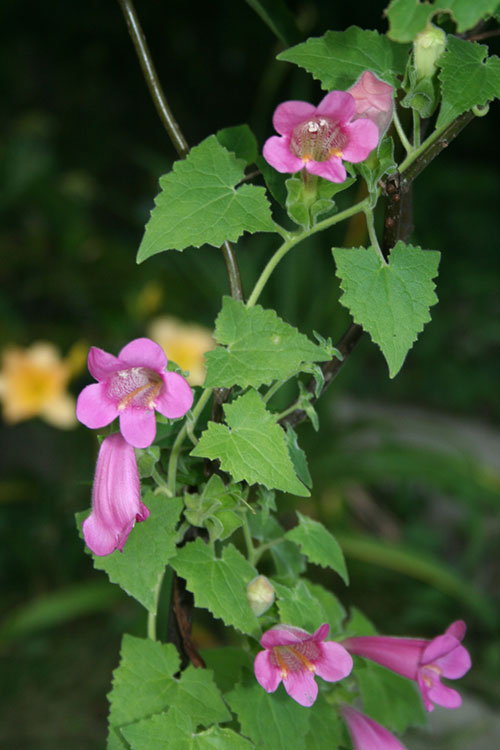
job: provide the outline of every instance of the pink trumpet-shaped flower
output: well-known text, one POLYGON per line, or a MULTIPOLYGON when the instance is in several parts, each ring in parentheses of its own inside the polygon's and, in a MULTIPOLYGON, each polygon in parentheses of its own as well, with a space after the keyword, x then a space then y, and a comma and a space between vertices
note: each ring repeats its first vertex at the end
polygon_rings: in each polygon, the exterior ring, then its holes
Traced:
POLYGON ((104 439, 101 445, 97 462, 92 495, 92 512, 83 523, 82 529, 86 544, 97 556, 109 555, 116 549, 122 550, 135 521, 145 521, 149 515, 149 510, 141 501, 139 476, 134 449, 118 432, 104 439))
POLYGON ((378 126, 380 138, 385 133, 392 119, 394 106, 393 101, 393 87, 381 80, 370 71, 365 71, 356 82, 347 92, 354 97, 356 106, 356 116, 352 119, 364 118, 368 118, 378 126))
POLYGON ((434 708, 434 703, 448 708, 458 708, 461 704, 461 696, 457 691, 442 684, 440 678, 457 679, 461 677, 470 669, 471 661, 469 653, 461 643, 467 629, 464 621, 456 621, 450 625, 443 635, 438 636, 432 640, 377 636, 348 637, 342 644, 349 652, 370 659, 403 676, 417 681, 427 710, 431 712, 434 708))
POLYGON ((164 352, 159 345, 147 338, 140 338, 132 341, 124 347, 116 357, 96 347, 91 347, 88 357, 88 367, 91 374, 98 382, 84 388, 77 401, 76 413, 78 420, 91 429, 100 428, 110 423, 119 416, 121 433, 128 443, 137 448, 146 448, 153 442, 156 432, 155 409, 167 418, 177 418, 185 415, 193 403, 193 393, 186 380, 178 373, 166 371, 167 360, 164 352))
POLYGON ((350 93, 342 91, 332 91, 325 96, 317 107, 304 101, 288 101, 279 105, 274 112, 273 121, 274 128, 280 135, 271 137, 264 143, 263 156, 280 173, 294 173, 304 168, 309 172, 336 183, 345 182, 346 172, 342 159, 355 163, 363 161, 377 145, 379 140, 378 126, 367 117, 356 118, 356 101, 350 93))
POLYGON ((346 723, 352 739, 354 750, 405 750, 405 748, 389 731, 372 719, 361 713, 352 707, 345 705, 340 712, 346 723))
POLYGON ((314 678, 315 674, 329 682, 336 682, 347 676, 352 671, 352 658, 342 646, 334 642, 323 642, 329 631, 329 625, 325 623, 318 628, 314 634, 290 625, 280 625, 272 628, 263 635, 260 642, 265 650, 258 653, 254 662, 255 678, 268 693, 274 692, 282 680, 288 694, 301 705, 308 707, 316 700, 318 688, 314 678))

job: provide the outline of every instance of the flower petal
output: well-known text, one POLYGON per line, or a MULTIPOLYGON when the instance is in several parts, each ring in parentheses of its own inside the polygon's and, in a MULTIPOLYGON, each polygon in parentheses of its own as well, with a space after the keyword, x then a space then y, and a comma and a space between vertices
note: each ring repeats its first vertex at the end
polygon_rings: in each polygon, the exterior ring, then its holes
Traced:
POLYGON ((77 419, 86 426, 92 429, 100 428, 109 424, 118 416, 118 410, 116 404, 108 399, 106 392, 106 383, 96 383, 85 387, 80 394, 77 400, 76 411, 77 419))
POLYGON ((353 743, 354 750, 405 750, 404 746, 387 730, 372 719, 359 712, 351 706, 344 705, 341 710, 341 714, 347 724, 353 743))
POLYGON ((459 620, 454 622, 449 626, 445 632, 446 634, 453 635, 457 640, 462 641, 465 635, 466 631, 466 624, 463 620, 459 620))
POLYGON ((286 691, 292 698, 302 706, 309 707, 315 702, 318 692, 318 687, 314 679, 313 673, 309 670, 305 668, 299 671, 289 672, 287 676, 282 680, 286 691))
POLYGON ((291 645, 303 642, 312 638, 311 634, 306 631, 296 627, 287 625, 280 625, 272 628, 265 632, 261 638, 260 643, 264 648, 272 648, 276 646, 291 645))
POLYGON ((276 666, 272 665, 270 661, 270 653, 266 650, 258 653, 255 658, 254 663, 254 668, 255 676, 260 685, 269 693, 275 692, 281 680, 281 676, 280 669, 276 666))
POLYGON ((149 446, 153 443, 156 433, 156 422, 154 412, 155 411, 130 407, 123 410, 120 414, 120 430, 123 437, 130 445, 136 448, 145 448, 149 446))
POLYGON ((305 166, 306 170, 312 174, 315 174, 335 183, 340 183, 345 181, 346 177, 346 171, 339 157, 332 157, 326 161, 321 162, 311 161, 306 162, 305 166))
POLYGON ((263 155, 266 161, 275 169, 281 173, 294 173, 302 169, 303 165, 302 159, 298 158, 290 151, 289 144, 289 139, 281 136, 271 136, 265 143, 263 149, 263 155))
POLYGON ((446 708, 453 709, 460 707, 462 703, 462 699, 459 693, 454 689, 437 682, 428 691, 428 697, 435 703, 446 708))
POLYGON ((317 675, 328 682, 336 682, 348 676, 352 670, 353 664, 352 658, 345 648, 339 644, 331 641, 318 644, 322 654, 320 658, 314 661, 315 670, 317 675))
POLYGON ((435 638, 428 644, 423 653, 421 659, 421 664, 431 664, 446 656, 460 646, 460 642, 452 635, 444 634, 435 638))
POLYGON ((316 109, 316 114, 326 116, 338 122, 344 123, 350 120, 354 115, 356 111, 356 106, 354 98, 348 93, 344 91, 332 91, 323 98, 316 109))
POLYGON ((311 103, 295 100, 282 102, 276 109, 273 115, 273 125, 276 131, 281 135, 290 136, 293 129, 299 124, 312 118, 316 113, 316 108, 311 103))
POLYGON ((99 517, 92 513, 83 523, 82 528, 84 539, 87 546, 96 556, 105 556, 110 554, 117 549, 117 533, 99 517))
POLYGON ((161 391, 155 401, 155 408, 164 416, 171 419, 184 416, 191 407, 193 402, 193 393, 185 378, 178 373, 172 372, 167 372, 162 376, 165 387, 161 391))
POLYGON ((121 365, 118 359, 113 355, 97 347, 92 346, 90 349, 88 355, 88 368, 91 375, 98 381, 106 380, 110 375, 120 369, 121 365))
POLYGON ((342 155, 344 159, 353 163, 357 163, 363 161, 377 145, 379 140, 379 130, 376 124, 367 118, 360 118, 351 123, 345 124, 344 129, 349 139, 347 144, 343 149, 342 155))
POLYGON ((469 653, 466 648, 461 645, 459 645, 449 653, 433 662, 442 670, 443 676, 449 679, 459 679, 467 673, 471 667, 471 659, 469 653))
POLYGON ((161 372, 166 368, 167 362, 166 356, 162 348, 155 342, 147 338, 138 338, 128 343, 120 352, 118 358, 123 366, 123 363, 131 367, 146 367, 157 372, 161 372))
POLYGON ((328 636, 330 629, 329 623, 324 623, 312 634, 312 639, 316 641, 323 641, 328 636))

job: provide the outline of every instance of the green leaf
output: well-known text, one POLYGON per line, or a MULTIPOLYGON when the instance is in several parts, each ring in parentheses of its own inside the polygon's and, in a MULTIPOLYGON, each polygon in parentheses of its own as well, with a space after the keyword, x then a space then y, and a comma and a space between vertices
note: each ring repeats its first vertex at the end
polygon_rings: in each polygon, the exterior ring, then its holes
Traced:
POLYGON ((190 719, 189 715, 173 707, 168 713, 158 714, 123 729, 122 732, 133 750, 250 750, 254 747, 249 741, 241 737, 231 730, 226 728, 212 727, 197 734, 193 733, 193 723, 190 719))
POLYGON ((229 151, 235 154, 238 159, 242 159, 248 164, 254 163, 258 155, 258 147, 256 138, 248 125, 244 124, 242 125, 230 127, 219 130, 216 134, 217 139, 222 146, 229 151))
POLYGON ((290 698, 285 692, 281 685, 275 693, 269 695, 257 682, 253 674, 247 674, 246 679, 225 697, 232 711, 236 713, 244 735, 250 738, 260 750, 285 750, 302 747, 306 735, 309 729, 309 714, 310 710, 301 706, 290 698))
POLYGON ((214 681, 213 671, 209 669, 200 669, 190 665, 182 673, 172 705, 189 716, 195 728, 199 725, 206 727, 214 723, 228 722, 231 716, 214 681))
POLYGON ((212 669, 214 673, 214 678, 218 688, 224 693, 229 692, 239 680, 241 671, 244 667, 250 670, 251 666, 250 654, 241 648, 231 646, 202 649, 200 653, 204 660, 208 668, 212 669))
POLYGON ((295 471, 300 480, 308 487, 312 489, 312 479, 309 471, 306 454, 299 446, 297 434, 291 425, 287 425, 285 436, 288 449, 295 471))
POLYGON ((137 255, 137 262, 141 262, 158 253, 169 249, 182 250, 190 246, 199 247, 206 243, 218 248, 226 240, 234 242, 246 231, 250 233, 274 231, 269 205, 263 188, 250 185, 234 188, 244 177, 244 162, 227 151, 213 134, 190 151, 186 159, 175 162, 172 172, 160 178, 161 191, 155 200, 155 204, 137 255))
POLYGON ((258 621, 251 609, 246 594, 246 586, 258 573, 232 544, 223 547, 222 558, 216 559, 211 548, 198 538, 195 542, 189 543, 179 550, 177 557, 171 562, 178 575, 186 580, 187 589, 194 594, 196 606, 208 609, 217 618, 221 618, 225 624, 234 626, 242 632, 252 634, 259 631, 258 621))
POLYGON ((437 275, 440 253, 436 251, 426 251, 399 241, 390 253, 389 263, 385 264, 374 247, 354 249, 334 248, 333 253, 343 292, 340 302, 350 310, 355 322, 362 326, 380 348, 388 364, 391 379, 399 372, 409 350, 426 323, 430 320, 429 307, 437 302, 433 278, 437 275))
POLYGON ((222 308, 216 320, 214 336, 220 346, 206 354, 207 372, 205 387, 230 387, 237 384, 243 387, 252 386, 256 388, 274 381, 284 379, 294 372, 299 371, 303 365, 329 359, 329 353, 322 347, 312 342, 295 328, 281 320, 273 310, 265 310, 259 304, 249 309, 243 303, 225 295, 222 308))
POLYGON ((440 70, 439 77, 442 87, 442 102, 436 126, 438 128, 447 124, 464 112, 478 105, 484 105, 489 101, 500 96, 500 58, 493 56, 486 59, 488 51, 487 46, 476 43, 468 42, 448 36, 448 49, 441 57, 439 61, 440 70))
POLYGON ((346 616, 346 612, 343 606, 334 594, 319 584, 315 584, 306 579, 302 579, 309 592, 322 606, 324 614, 324 618, 323 622, 328 622, 330 626, 332 636, 342 632, 342 624, 346 616))
POLYGON ((285 540, 272 546, 271 551, 271 556, 275 565, 276 573, 274 577, 284 585, 293 586, 296 582, 298 578, 306 569, 305 560, 298 547, 293 543, 285 539, 285 540))
POLYGON ((378 187, 378 181, 386 175, 394 173, 397 167, 394 157, 394 143, 392 137, 384 137, 379 144, 377 150, 371 154, 364 162, 356 165, 356 169, 366 182, 369 191, 373 197, 373 202, 376 202, 376 194, 378 187))
POLYGON ((369 70, 388 83, 397 87, 400 83, 397 76, 404 73, 408 56, 409 46, 397 44, 375 31, 363 30, 354 25, 342 32, 329 31, 322 37, 309 39, 305 42, 282 52, 277 59, 294 63, 305 69, 321 82, 323 89, 328 90, 338 89, 343 91, 353 85, 363 72, 369 70))
POLYGON ((344 558, 341 548, 333 535, 319 522, 297 512, 299 523, 296 527, 286 533, 285 537, 300 546, 302 552, 311 563, 330 568, 339 574, 347 585, 349 580, 344 558))
POLYGON ((309 492, 296 476, 286 445, 284 433, 273 415, 267 411, 261 398, 256 391, 250 390, 233 402, 224 406, 227 426, 209 421, 207 430, 203 432, 197 445, 190 454, 194 456, 220 460, 222 470, 230 473, 236 482, 246 481, 250 484, 259 483, 270 489, 277 489, 301 496, 308 496, 309 492))
POLYGON ((392 672, 368 660, 358 660, 364 662, 363 666, 357 666, 353 672, 357 678, 363 702, 363 711, 368 715, 384 726, 395 732, 404 733, 409 726, 426 726, 426 714, 418 687, 414 682, 392 672))
POLYGON ((442 12, 451 14, 457 25, 457 31, 461 33, 474 27, 476 23, 489 14, 494 12, 499 6, 498 0, 448 0, 431 3, 427 2, 423 3, 418 0, 392 0, 386 12, 389 22, 388 36, 395 41, 402 42, 412 41, 419 32, 423 30, 434 15, 442 12))
POLYGON ((300 580, 292 589, 273 581, 273 585, 276 591, 278 609, 280 616, 280 622, 296 626, 304 629, 312 633, 321 625, 327 621, 325 612, 320 602, 312 595, 304 581, 300 580))
POLYGON ((333 706, 327 702, 325 698, 320 692, 316 701, 311 709, 312 713, 310 724, 310 729, 305 741, 304 750, 334 750, 339 747, 343 736, 343 728, 337 712, 333 706))
MULTIPOLYGON (((122 552, 115 550, 111 555, 105 556, 92 555, 95 569, 104 571, 108 576, 110 581, 117 584, 128 594, 136 599, 149 611, 154 611, 156 607, 156 586, 167 564, 176 553, 175 528, 184 505, 180 498, 165 499, 150 492, 144 497, 144 502, 151 512, 149 518, 144 522, 136 523, 129 536, 122 552)), ((77 514, 81 522, 86 514, 77 514)))
POLYGON ((377 631, 375 627, 371 622, 360 610, 355 607, 351 607, 349 615, 349 619, 344 629, 344 637, 346 638, 354 636, 358 636, 377 635, 377 631))
POLYGON ((111 706, 109 718, 110 734, 110 745, 120 746, 118 728, 165 709, 169 706, 177 690, 177 683, 173 676, 179 669, 180 665, 177 649, 171 644, 165 644, 124 634, 122 644, 120 664, 113 674, 113 686, 108 698, 111 706), (118 738, 112 741, 111 737, 118 738))

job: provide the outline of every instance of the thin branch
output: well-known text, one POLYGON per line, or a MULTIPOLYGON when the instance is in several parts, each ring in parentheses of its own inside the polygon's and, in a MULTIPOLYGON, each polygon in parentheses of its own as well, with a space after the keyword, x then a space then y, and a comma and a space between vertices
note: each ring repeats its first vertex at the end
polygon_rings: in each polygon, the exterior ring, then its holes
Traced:
MULTIPOLYGON (((183 159, 189 152, 189 145, 173 115, 167 101, 156 71, 149 49, 132 0, 118 0, 127 24, 147 86, 161 120, 179 156, 183 159)), ((230 284, 231 294, 235 299, 243 300, 244 296, 239 269, 234 250, 231 244, 226 241, 221 248, 225 261, 230 284)))

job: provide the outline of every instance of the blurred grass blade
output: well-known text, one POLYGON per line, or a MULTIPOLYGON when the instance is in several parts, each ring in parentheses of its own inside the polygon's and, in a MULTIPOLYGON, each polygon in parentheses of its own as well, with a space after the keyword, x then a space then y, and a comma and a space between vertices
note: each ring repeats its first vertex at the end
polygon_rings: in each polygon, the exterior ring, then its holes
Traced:
POLYGON ((427 552, 424 560, 418 552, 391 543, 358 536, 336 534, 337 539, 347 558, 353 558, 404 574, 428 584, 461 602, 474 612, 486 626, 493 628, 498 625, 498 615, 492 603, 484 594, 468 583, 460 576, 434 558, 429 558, 427 552))
POLYGON ((282 0, 246 0, 249 5, 278 38, 288 47, 302 41, 302 37, 295 23, 293 16, 282 0))
POLYGON ((35 599, 7 615, 0 624, 0 642, 20 638, 44 628, 48 628, 63 624, 69 621, 85 615, 109 609, 117 600, 126 598, 119 588, 108 583, 87 583, 71 586, 35 599))

